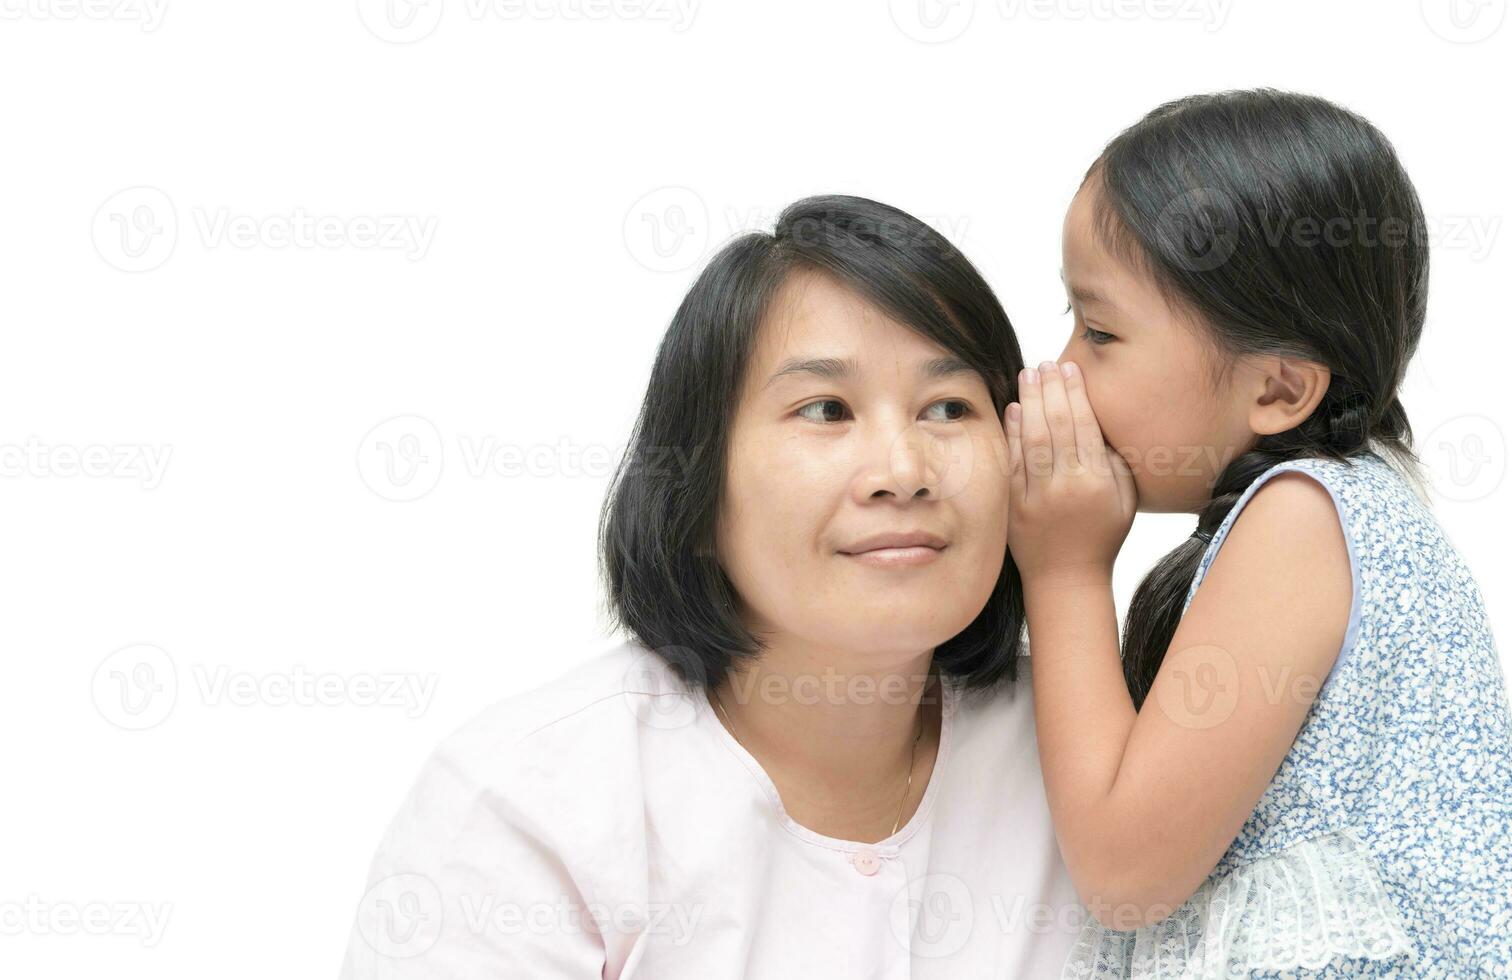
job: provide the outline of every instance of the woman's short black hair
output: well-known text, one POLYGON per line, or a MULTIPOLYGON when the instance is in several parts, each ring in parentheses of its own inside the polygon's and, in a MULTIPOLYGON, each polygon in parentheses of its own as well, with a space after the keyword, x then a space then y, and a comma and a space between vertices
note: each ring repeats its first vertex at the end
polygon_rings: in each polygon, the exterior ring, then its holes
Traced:
MULTIPOLYGON (((600 560, 612 619, 645 647, 661 656, 687 683, 718 683, 737 660, 757 658, 763 646, 738 617, 734 588, 715 558, 715 531, 725 475, 728 437, 751 350, 770 300, 789 275, 800 269, 831 274, 894 318, 972 365, 985 381, 998 416, 1017 395, 1017 378, 1024 361, 1010 321, 988 284, 968 260, 932 227, 900 210, 859 196, 817 196, 795 202, 782 212, 772 233, 745 233, 722 248, 696 278, 662 339, 628 448, 611 482, 599 523, 600 560)), ((975 690, 1016 678, 1024 621, 1021 581, 1011 557, 1005 554, 1003 569, 985 608, 967 628, 935 649, 935 667, 975 690)))

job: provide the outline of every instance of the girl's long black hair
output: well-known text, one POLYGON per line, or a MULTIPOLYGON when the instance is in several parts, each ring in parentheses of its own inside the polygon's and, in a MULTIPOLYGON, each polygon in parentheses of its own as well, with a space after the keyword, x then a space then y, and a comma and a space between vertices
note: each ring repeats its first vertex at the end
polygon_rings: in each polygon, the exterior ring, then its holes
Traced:
MULTIPOLYGON (((1295 429, 1264 437, 1221 470, 1198 520, 1198 531, 1215 532, 1252 481, 1277 463, 1306 456, 1344 460, 1374 452, 1416 476, 1408 418, 1397 393, 1424 324, 1429 266, 1424 215, 1415 190, 1387 139, 1367 120, 1320 97, 1263 89, 1191 96, 1161 105, 1110 142, 1083 179, 1095 193, 1098 235, 1115 253, 1151 275, 1174 306, 1197 316, 1224 357, 1264 354, 1299 357, 1328 366, 1332 382, 1314 413, 1295 429)), ((1183 602, 1206 546, 1200 537, 1189 537, 1147 574, 1130 604, 1123 637, 1124 676, 1137 707, 1147 695, 1181 618, 1183 602)))

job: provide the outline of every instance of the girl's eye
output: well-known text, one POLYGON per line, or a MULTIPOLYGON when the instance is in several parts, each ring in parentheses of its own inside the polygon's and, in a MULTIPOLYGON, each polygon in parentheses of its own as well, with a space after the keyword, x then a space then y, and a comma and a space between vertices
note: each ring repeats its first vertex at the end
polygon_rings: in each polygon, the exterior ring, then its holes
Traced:
MULTIPOLYGON (((820 423, 831 424, 846 420, 847 411, 843 403, 835 399, 823 399, 805 405, 798 410, 799 415, 812 421, 820 423)), ((934 413, 929 420, 951 422, 960 420, 970 414, 970 405, 966 402, 954 399, 948 399, 932 404, 926 409, 926 413, 934 413)))
MULTIPOLYGON (((1104 345, 1117 339, 1115 335, 1084 326, 1081 338, 1095 345, 1104 345)), ((1070 314, 1073 310, 1072 303, 1068 303, 1063 313, 1070 314)))

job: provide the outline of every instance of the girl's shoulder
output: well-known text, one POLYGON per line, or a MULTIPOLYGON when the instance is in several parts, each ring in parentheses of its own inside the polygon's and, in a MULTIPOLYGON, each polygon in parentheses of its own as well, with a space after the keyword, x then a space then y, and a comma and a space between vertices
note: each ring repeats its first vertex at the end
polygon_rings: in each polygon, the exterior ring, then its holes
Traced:
POLYGON ((1346 458, 1308 457, 1280 461, 1262 472, 1254 479, 1231 511, 1229 518, 1236 517, 1244 502, 1277 477, 1289 473, 1305 474, 1328 490, 1342 519, 1351 521, 1370 513, 1420 517, 1427 516, 1427 500, 1420 477, 1405 464, 1394 462, 1374 451, 1346 458))
POLYGON ((1350 510, 1369 503, 1382 504, 1390 503, 1398 494, 1405 493, 1408 499, 1414 496, 1407 476, 1394 464, 1374 452, 1346 458, 1306 457, 1280 461, 1260 473, 1248 486, 1229 515, 1235 516, 1244 502, 1277 477, 1289 473, 1304 474, 1327 489, 1341 510, 1350 510))
MULTIPOLYGON (((1266 566, 1294 562, 1308 548, 1326 548, 1341 553, 1336 557, 1348 559, 1349 579, 1358 573, 1358 552, 1352 531, 1353 513, 1358 506, 1349 499, 1363 492, 1358 481, 1373 478, 1351 468, 1358 463, 1316 458, 1279 461, 1256 476, 1235 500, 1209 540, 1187 592, 1183 609, 1188 607, 1242 515, 1247 530, 1249 558, 1266 566)), ((1337 556, 1311 555, 1312 565, 1337 556)))
POLYGON ((1303 534, 1330 538, 1335 525, 1341 531, 1352 577, 1358 578, 1362 561, 1377 552, 1373 540, 1405 527, 1421 528, 1424 534, 1434 535, 1436 527, 1417 479, 1380 455, 1372 452, 1345 459, 1309 457, 1280 461, 1259 473, 1239 495, 1212 536, 1187 595, 1188 604, 1237 521, 1245 514, 1265 513, 1248 518, 1248 524, 1265 523, 1277 538, 1303 534), (1258 495, 1266 502, 1259 509, 1250 506, 1258 495), (1296 479, 1278 479, 1296 474, 1296 479))

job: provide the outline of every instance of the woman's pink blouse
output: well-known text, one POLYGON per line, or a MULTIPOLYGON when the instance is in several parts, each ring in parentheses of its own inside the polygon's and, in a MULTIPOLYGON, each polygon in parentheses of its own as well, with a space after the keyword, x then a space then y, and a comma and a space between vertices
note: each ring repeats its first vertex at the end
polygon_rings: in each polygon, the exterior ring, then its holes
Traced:
POLYGON ((347 946, 342 978, 706 980, 1056 978, 1086 915, 1057 850, 1035 745, 1028 656, 1019 660, 1019 678, 983 696, 946 679, 939 753, 920 806, 898 833, 873 844, 818 834, 790 819, 769 776, 720 723, 701 692, 682 683, 660 658, 633 642, 594 656, 541 688, 496 703, 443 742, 427 761, 378 848, 347 946))

